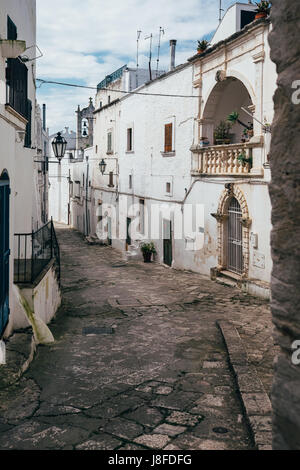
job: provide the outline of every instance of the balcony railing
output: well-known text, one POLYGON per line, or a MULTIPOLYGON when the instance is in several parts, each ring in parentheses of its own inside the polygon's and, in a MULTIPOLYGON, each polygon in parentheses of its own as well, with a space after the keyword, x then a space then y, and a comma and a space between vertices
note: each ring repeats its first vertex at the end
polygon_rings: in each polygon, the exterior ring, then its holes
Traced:
POLYGON ((242 143, 238 144, 220 145, 208 147, 193 146, 191 150, 193 154, 192 174, 213 175, 245 175, 249 174, 252 166, 252 146, 246 143, 242 143))
POLYGON ((17 250, 17 255, 14 261, 14 282, 17 283, 33 284, 45 267, 54 259, 57 274, 58 282, 60 282, 60 250, 52 220, 35 232, 23 234, 15 234, 15 238, 17 250))

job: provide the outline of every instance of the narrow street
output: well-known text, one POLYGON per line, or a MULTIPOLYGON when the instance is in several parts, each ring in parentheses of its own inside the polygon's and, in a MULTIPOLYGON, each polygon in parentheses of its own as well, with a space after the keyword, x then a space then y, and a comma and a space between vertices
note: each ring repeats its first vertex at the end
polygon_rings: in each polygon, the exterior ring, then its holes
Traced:
MULTIPOLYGON (((65 228, 58 228, 57 233, 61 248, 63 304, 50 328, 56 340, 52 346, 40 346, 34 361, 19 383, 0 393, 0 449, 164 449, 168 450, 225 449, 251 449, 252 445, 227 360, 227 355, 216 320, 221 319, 233 320, 244 326, 244 335, 255 336, 260 328, 268 338, 263 316, 267 311, 266 301, 249 297, 236 290, 215 283, 197 274, 173 270, 157 264, 146 264, 135 261, 125 262, 120 253, 110 247, 88 246, 78 232, 65 228)), ((268 344, 260 335, 254 356, 261 352, 262 371, 268 354, 268 344)), ((266 389, 270 386, 271 375, 263 373, 266 389)))

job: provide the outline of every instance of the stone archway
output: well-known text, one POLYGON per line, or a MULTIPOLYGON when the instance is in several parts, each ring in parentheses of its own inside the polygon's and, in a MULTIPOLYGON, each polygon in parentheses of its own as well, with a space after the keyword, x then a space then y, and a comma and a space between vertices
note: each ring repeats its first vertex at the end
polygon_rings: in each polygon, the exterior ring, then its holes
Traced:
MULTIPOLYGON (((205 101, 200 119, 201 126, 200 133, 201 137, 206 137, 212 146, 214 143, 214 131, 219 125, 221 121, 226 121, 229 114, 230 114, 234 111, 238 112, 241 120, 243 122, 247 125, 249 121, 253 125, 253 119, 240 108, 253 109, 254 104, 252 91, 251 94, 246 85, 238 78, 232 76, 228 76, 223 80, 215 84, 212 89, 210 89, 205 101)), ((231 139, 231 143, 239 143, 241 140, 244 128, 239 124, 235 122, 230 131, 231 139)))
POLYGON ((241 189, 233 184, 231 183, 227 185, 220 198, 217 214, 212 214, 216 219, 218 223, 218 241, 217 245, 218 253, 218 265, 217 270, 219 271, 226 270, 227 266, 227 244, 226 246, 227 232, 228 208, 233 196, 238 202, 242 212, 242 217, 241 221, 242 227, 242 243, 243 265, 243 271, 241 275, 242 278, 247 278, 249 270, 249 239, 251 222, 252 222, 249 216, 249 211, 246 199, 241 189))

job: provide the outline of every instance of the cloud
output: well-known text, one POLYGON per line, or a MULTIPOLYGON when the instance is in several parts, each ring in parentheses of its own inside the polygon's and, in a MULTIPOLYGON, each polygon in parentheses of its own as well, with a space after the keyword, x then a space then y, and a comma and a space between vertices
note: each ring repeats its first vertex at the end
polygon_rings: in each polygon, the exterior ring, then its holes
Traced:
MULTIPOLYGON (((140 67, 147 67, 149 48, 149 40, 144 40, 146 35, 153 34, 153 68, 156 67, 158 32, 161 25, 165 30, 165 34, 162 38, 161 58, 160 65, 162 69, 167 69, 169 60, 169 39, 177 39, 177 63, 185 62, 195 51, 197 40, 210 33, 217 27, 219 0, 113 0, 109 2, 102 0, 50 0, 37 0, 38 44, 45 56, 37 62, 37 74, 39 78, 77 83, 89 86, 95 86, 107 75, 126 63, 134 66, 136 59, 136 38, 137 30, 142 30, 140 45, 140 67)), ((75 129, 75 111, 78 104, 86 106, 92 91, 52 87, 44 85, 38 91, 39 102, 45 102, 48 107, 48 124, 53 132, 65 125, 75 129)), ((223 0, 223 9, 233 2, 229 0, 223 0)))

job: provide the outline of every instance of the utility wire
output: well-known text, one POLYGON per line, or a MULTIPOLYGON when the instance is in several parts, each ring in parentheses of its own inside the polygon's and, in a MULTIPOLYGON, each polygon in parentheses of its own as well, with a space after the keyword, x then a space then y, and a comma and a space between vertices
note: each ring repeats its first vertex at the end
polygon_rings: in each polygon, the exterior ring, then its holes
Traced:
MULTIPOLYGON (((165 97, 188 98, 197 98, 198 100, 198 96, 192 95, 183 95, 173 94, 151 93, 147 93, 131 91, 127 91, 114 89, 105 88, 101 88, 101 90, 106 91, 124 94, 129 95, 127 94, 137 95, 150 96, 165 97)), ((95 90, 99 91, 97 87, 91 87, 82 85, 66 83, 64 82, 59 82, 40 79, 36 78, 38 79, 35 80, 41 82, 41 85, 46 84, 51 84, 70 87, 81 88, 86 89, 95 90)))

